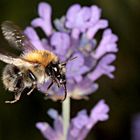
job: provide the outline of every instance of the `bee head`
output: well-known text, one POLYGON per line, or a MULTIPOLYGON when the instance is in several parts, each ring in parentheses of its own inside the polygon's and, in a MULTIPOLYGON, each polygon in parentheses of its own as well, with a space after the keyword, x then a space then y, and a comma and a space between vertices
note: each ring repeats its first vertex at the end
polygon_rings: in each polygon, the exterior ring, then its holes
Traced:
POLYGON ((57 86, 64 85, 66 84, 66 75, 65 77, 66 70, 65 65, 62 63, 56 62, 52 62, 46 67, 46 71, 47 75, 51 77, 53 81, 57 83, 59 85, 57 86))
POLYGON ((64 62, 60 63, 59 61, 55 62, 51 62, 45 69, 45 71, 47 74, 47 75, 51 77, 52 81, 53 82, 49 85, 48 89, 51 88, 49 87, 53 85, 51 84, 55 82, 56 83, 58 87, 63 86, 63 87, 65 91, 65 95, 63 100, 65 100, 65 99, 67 95, 66 80, 66 66, 67 62, 75 59, 76 58, 78 57, 71 58, 71 57, 64 62))

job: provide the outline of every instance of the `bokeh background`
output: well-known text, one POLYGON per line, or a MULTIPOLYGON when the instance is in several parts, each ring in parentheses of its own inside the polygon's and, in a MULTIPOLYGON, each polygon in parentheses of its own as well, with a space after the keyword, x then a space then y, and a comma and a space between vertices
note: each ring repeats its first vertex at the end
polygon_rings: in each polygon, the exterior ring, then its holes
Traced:
MULTIPOLYGON (((47 0, 46 2, 51 3, 53 10, 53 19, 61 17, 61 15, 65 14, 67 9, 71 4, 75 3, 79 3, 82 5, 89 5, 96 4, 102 8, 102 17, 107 18, 114 33, 115 33, 119 36, 119 40, 118 44, 119 48, 119 51, 117 55, 117 59, 114 64, 117 68, 114 74, 116 78, 113 81, 104 76, 98 80, 100 87, 98 91, 90 96, 90 100, 88 102, 83 100, 79 101, 72 100, 72 108, 71 117, 74 117, 79 110, 86 108, 89 110, 96 104, 98 100, 105 99, 111 110, 109 114, 110 114, 110 118, 108 121, 99 123, 93 128, 86 139, 89 140, 134 140, 131 134, 132 128, 132 119, 136 114, 140 113, 140 94, 139 89, 140 74, 139 69, 140 65, 140 35, 139 37, 140 29, 140 4, 139 0, 66 0, 68 1, 63 0, 59 1, 55 0, 47 0)), ((40 133, 35 127, 35 123, 39 121, 47 121, 52 123, 52 120, 47 116, 46 112, 49 108, 53 108, 57 109, 61 114, 61 103, 48 100, 43 100, 43 95, 36 91, 30 96, 23 95, 21 99, 18 103, 10 105, 3 102, 8 99, 12 99, 12 94, 6 91, 5 90, 2 84, 2 81, 0 81, 0 140, 42 140, 44 139, 40 133)), ((31 0, 33 1, 25 0, 0 0, 0 23, 5 20, 12 20, 23 29, 28 25, 33 18, 37 17, 37 6, 40 0, 31 0)), ((4 39, 0 32, 0 47, 6 49, 4 50, 15 52, 8 45, 8 44, 4 39)), ((3 68, 5 64, 1 62, 0 65, 0 73, 2 73, 3 68)))

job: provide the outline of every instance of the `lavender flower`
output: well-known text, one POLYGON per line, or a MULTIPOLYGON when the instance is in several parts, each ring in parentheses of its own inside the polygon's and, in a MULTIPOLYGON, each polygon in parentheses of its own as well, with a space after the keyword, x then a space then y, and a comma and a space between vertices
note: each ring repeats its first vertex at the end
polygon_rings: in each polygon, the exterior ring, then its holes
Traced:
MULTIPOLYGON (((94 92, 98 89, 98 85, 96 82, 97 79, 103 75, 107 75, 110 78, 114 78, 112 72, 115 71, 115 67, 110 64, 116 59, 115 53, 118 51, 117 44, 118 37, 114 34, 112 32, 110 28, 108 28, 108 21, 105 19, 101 19, 101 9, 96 6, 86 7, 87 6, 82 7, 78 4, 75 4, 70 7, 67 12, 66 15, 59 19, 54 20, 54 24, 52 24, 51 19, 52 10, 50 5, 44 2, 41 2, 38 7, 38 13, 39 17, 38 17, 31 22, 31 26, 25 29, 25 33, 29 38, 34 45, 38 50, 43 50, 47 49, 55 53, 59 57, 61 61, 65 61, 67 59, 72 56, 73 57, 77 56, 77 59, 72 61, 67 64, 67 70, 66 74, 67 80, 68 94, 71 98, 76 99, 80 99, 85 98, 89 95, 94 92), (45 38, 39 38, 35 29, 37 27, 42 29, 46 36, 45 38), (97 41, 96 37, 96 33, 102 29, 103 31, 102 40, 97 41)), ((48 98, 55 100, 57 100, 62 97, 62 89, 54 85, 50 90, 48 98)), ((46 89, 48 82, 43 85, 38 85, 39 90, 46 93, 46 89)))
POLYGON ((133 116, 132 121, 131 135, 132 136, 131 140, 139 140, 140 138, 140 114, 137 114, 133 116))
MULTIPOLYGON (((78 4, 75 4, 70 7, 66 13, 67 14, 59 19, 55 19, 53 23, 51 18, 52 10, 50 5, 44 2, 41 2, 38 7, 38 14, 39 16, 32 21, 30 26, 25 29, 25 33, 36 48, 38 50, 47 50, 51 51, 59 57, 60 61, 64 61, 71 57, 76 57, 76 59, 68 63, 66 67, 66 75, 68 92, 68 96, 66 100, 62 103, 63 109, 63 120, 56 110, 52 109, 48 110, 48 114, 54 121, 53 128, 46 122, 39 122, 35 125, 41 132, 46 139, 51 140, 84 140, 87 135, 92 128, 97 122, 106 120, 110 117, 108 115, 109 109, 108 105, 105 104, 104 100, 99 101, 95 107, 91 111, 89 115, 88 115, 86 110, 83 110, 78 113, 76 117, 70 120, 70 97, 74 99, 87 99, 88 95, 89 95, 97 90, 99 85, 95 81, 103 75, 105 75, 110 78, 114 78, 113 72, 115 71, 115 67, 111 64, 116 58, 115 53, 118 51, 117 44, 118 37, 112 33, 112 30, 108 26, 108 21, 105 19, 101 19, 101 9, 95 5, 88 7, 86 6, 82 7, 78 4), (45 34, 45 38, 39 38, 36 31, 39 26, 45 34), (96 35, 99 30, 102 30, 101 40, 97 39, 96 35)), ((57 86, 53 85, 49 92, 48 98, 55 100, 62 99, 63 95, 62 88, 58 88, 57 86)), ((45 93, 48 86, 49 81, 42 85, 38 85, 39 90, 45 93)))
MULTIPOLYGON (((97 122, 101 121, 105 121, 109 118, 108 114, 109 110, 109 108, 107 104, 105 104, 104 100, 100 100, 96 105, 91 111, 89 115, 88 115, 86 110, 83 110, 78 113, 76 117, 71 120, 70 125, 68 130, 67 139, 65 140, 84 140, 87 135, 92 128, 93 127, 97 124, 97 122)), ((44 122, 38 122, 36 125, 36 126, 41 132, 46 139, 51 140, 62 140, 63 134, 63 126, 62 117, 58 114, 56 110, 52 109, 51 108, 48 112, 48 115, 54 120, 53 129, 48 123, 44 122)))

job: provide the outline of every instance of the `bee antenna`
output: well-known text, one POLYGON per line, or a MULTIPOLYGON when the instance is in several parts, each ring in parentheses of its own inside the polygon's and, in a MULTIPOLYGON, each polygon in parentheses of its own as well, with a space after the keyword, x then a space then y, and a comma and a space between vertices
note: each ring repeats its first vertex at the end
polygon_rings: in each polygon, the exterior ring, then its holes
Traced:
POLYGON ((66 60, 66 61, 61 63, 62 66, 64 66, 69 62, 67 61, 72 61, 78 57, 76 55, 75 57, 71 57, 66 60))
POLYGON ((69 59, 66 61, 72 61, 78 57, 76 56, 74 57, 67 58, 69 59))

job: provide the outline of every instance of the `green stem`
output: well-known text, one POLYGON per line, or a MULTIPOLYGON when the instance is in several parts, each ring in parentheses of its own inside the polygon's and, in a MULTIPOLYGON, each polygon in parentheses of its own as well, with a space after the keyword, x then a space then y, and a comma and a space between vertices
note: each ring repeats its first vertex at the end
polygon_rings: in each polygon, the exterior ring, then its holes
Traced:
POLYGON ((63 103, 62 104, 62 109, 63 123, 63 140, 67 140, 67 134, 70 121, 70 97, 67 97, 63 103))

